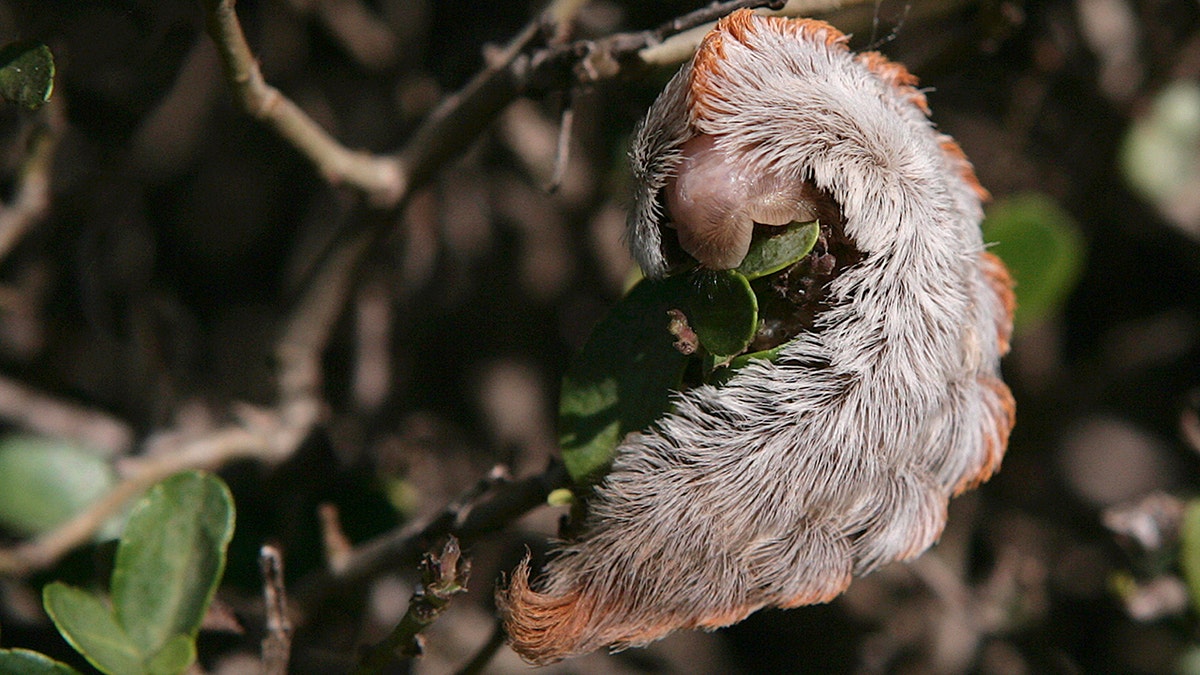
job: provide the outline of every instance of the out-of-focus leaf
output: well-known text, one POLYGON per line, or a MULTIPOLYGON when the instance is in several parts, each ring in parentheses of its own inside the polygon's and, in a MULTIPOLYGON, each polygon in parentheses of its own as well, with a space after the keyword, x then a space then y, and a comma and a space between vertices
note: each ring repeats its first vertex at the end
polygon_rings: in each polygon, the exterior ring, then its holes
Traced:
POLYGON ((36 109, 48 101, 53 90, 55 67, 52 53, 45 44, 23 41, 8 44, 0 49, 0 97, 29 109, 36 109))
POLYGON ((1175 672, 1178 675, 1200 675, 1200 646, 1193 645, 1184 650, 1176 663, 1175 672))
POLYGON ((1200 499, 1190 501, 1185 508, 1180 534, 1180 564, 1184 579, 1187 584, 1193 609, 1200 609, 1200 499))
POLYGON ((90 593, 59 582, 54 582, 43 588, 43 603, 47 612, 64 638, 96 668, 110 675, 141 675, 145 673, 142 653, 117 622, 109 608, 98 598, 90 593))
POLYGON ((152 488, 133 509, 117 550, 111 588, 115 616, 133 643, 146 655, 157 655, 178 635, 195 636, 224 570, 226 550, 234 530, 234 506, 229 490, 219 478, 203 472, 185 472, 171 477, 152 488))
POLYGON ((753 338, 757 329, 758 311, 757 299, 746 277, 735 271, 700 271, 691 276, 695 291, 686 298, 686 314, 691 327, 706 351, 717 357, 732 357, 745 349, 753 338))
POLYGON ((0 439, 0 524, 20 534, 33 535, 53 528, 71 517, 103 495, 115 484, 116 478, 108 462, 94 453, 64 441, 24 435, 12 435, 0 439))
POLYGON ((1016 283, 1017 306, 1015 324, 1018 329, 1034 324, 1058 311, 1078 280, 1085 256, 1085 243, 1070 215, 1046 195, 1032 193, 1010 197, 996 203, 988 212, 984 225, 984 239, 995 244, 990 249, 1006 263, 1016 283))
POLYGON ((787 226, 779 233, 772 236, 762 236, 753 238, 749 251, 737 270, 750 281, 779 271, 795 263, 808 254, 816 244, 820 231, 819 222, 813 221, 808 223, 796 222, 787 226))
POLYGON ((683 277, 672 277, 662 280, 643 280, 596 326, 583 349, 573 361, 563 378, 559 412, 559 431, 564 463, 572 479, 585 484, 606 469, 617 445, 628 433, 645 429, 669 409, 671 393, 679 389, 688 357, 674 346, 676 338, 669 330, 668 310, 679 310, 690 293, 689 280, 683 277))
POLYGON ((1131 187, 1177 225, 1194 237, 1200 237, 1200 83, 1190 79, 1174 81, 1160 91, 1145 114, 1139 116, 1131 124, 1121 147, 1120 164, 1124 175, 1131 187))
POLYGON ((75 669, 38 652, 22 649, 12 649, 8 650, 0 650, 0 673, 15 675, 80 675, 75 669))

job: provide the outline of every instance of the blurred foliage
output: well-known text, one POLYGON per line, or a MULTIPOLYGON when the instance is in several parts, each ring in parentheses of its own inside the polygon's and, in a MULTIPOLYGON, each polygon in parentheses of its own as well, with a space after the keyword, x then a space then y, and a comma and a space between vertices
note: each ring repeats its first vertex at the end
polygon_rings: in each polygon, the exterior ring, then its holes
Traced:
POLYGON ((1192 236, 1200 236, 1200 83, 1192 78, 1172 81, 1155 95, 1148 109, 1133 120, 1123 141, 1121 152, 1121 165, 1126 179, 1136 191, 1192 236))
POLYGON ((1193 500, 1186 505, 1180 533, 1180 566, 1189 591, 1192 606, 1200 612, 1200 500, 1193 500))
POLYGON ((0 438, 0 524, 22 534, 33 535, 52 529, 107 493, 117 481, 110 462, 91 449, 78 446, 67 441, 26 435, 10 434, 0 438))
POLYGON ((1015 327, 1020 330, 1052 317, 1058 312, 1078 281, 1085 262, 1085 243, 1071 216, 1049 196, 1037 193, 1025 193, 1002 198, 990 207, 983 226, 985 241, 993 243, 989 249, 1005 262, 1016 284, 1017 305, 1014 320, 1015 327))

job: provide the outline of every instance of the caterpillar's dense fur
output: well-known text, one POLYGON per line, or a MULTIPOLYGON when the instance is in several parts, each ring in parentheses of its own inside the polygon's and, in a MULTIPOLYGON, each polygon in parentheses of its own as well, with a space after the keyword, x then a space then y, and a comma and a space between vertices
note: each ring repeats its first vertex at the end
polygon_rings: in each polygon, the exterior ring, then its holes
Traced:
POLYGON ((979 227, 984 192, 959 147, 928 121, 925 98, 906 69, 874 53, 852 54, 842 33, 821 21, 768 18, 742 10, 720 21, 650 109, 631 154, 638 191, 629 222, 629 240, 642 269, 652 278, 667 273, 673 238, 704 266, 735 267, 741 257, 721 252, 748 240, 737 223, 721 200, 760 199, 802 215, 814 209, 803 194, 823 193, 837 206, 841 235, 857 249, 856 258, 828 282, 821 309, 774 362, 754 361, 721 387, 699 386, 677 395, 673 411, 649 429, 623 440, 610 472, 592 493, 580 535, 562 544, 532 586, 524 563, 498 597, 512 645, 527 661, 545 663, 603 647, 645 644, 677 629, 725 627, 766 606, 791 607, 828 601, 844 591, 852 576, 922 553, 943 530, 948 498, 987 479, 1000 463, 1013 422, 1014 401, 998 374, 999 359, 1008 347, 1014 298, 1004 264, 984 250, 979 227), (690 189, 696 200, 681 219, 668 211, 685 173, 700 165, 728 184, 690 189))

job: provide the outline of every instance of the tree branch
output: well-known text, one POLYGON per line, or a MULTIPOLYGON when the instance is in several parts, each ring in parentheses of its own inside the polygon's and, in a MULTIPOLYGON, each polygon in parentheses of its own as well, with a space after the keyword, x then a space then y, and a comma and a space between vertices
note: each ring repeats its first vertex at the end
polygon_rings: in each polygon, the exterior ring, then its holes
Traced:
POLYGON ((102 412, 55 398, 9 378, 0 377, 0 418, 37 434, 53 437, 71 439, 107 457, 116 457, 126 455, 133 446, 134 432, 127 424, 102 412))
POLYGON ((228 80, 238 103, 250 115, 265 122, 312 161, 331 184, 349 184, 363 191, 373 204, 394 205, 408 189, 405 169, 395 158, 374 156, 368 153, 349 150, 332 137, 287 97, 266 82, 248 44, 235 11, 235 0, 202 0, 206 10, 206 27, 218 49, 228 80))
POLYGON ((420 565, 422 580, 410 601, 407 611, 386 639, 367 651, 355 672, 359 675, 374 675, 381 672, 397 657, 408 658, 419 656, 423 649, 420 634, 424 629, 433 624, 455 596, 465 592, 470 569, 470 562, 462 557, 458 540, 451 535, 439 555, 425 554, 420 565))
POLYGON ((452 534, 467 544, 486 534, 497 531, 525 513, 544 504, 550 492, 569 483, 566 472, 561 464, 555 464, 542 474, 511 482, 495 469, 438 513, 427 520, 408 524, 362 544, 353 551, 337 566, 312 575, 296 585, 297 604, 306 612, 316 611, 327 601, 345 589, 355 587, 383 571, 413 566, 434 541, 452 534))

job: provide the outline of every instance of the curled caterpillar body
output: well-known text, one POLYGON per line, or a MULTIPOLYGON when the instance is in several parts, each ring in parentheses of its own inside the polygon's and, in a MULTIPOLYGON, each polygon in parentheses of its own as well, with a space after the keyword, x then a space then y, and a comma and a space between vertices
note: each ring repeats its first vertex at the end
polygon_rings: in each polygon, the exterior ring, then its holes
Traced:
POLYGON ((755 360, 721 386, 701 385, 676 395, 673 410, 648 429, 624 439, 609 473, 594 487, 579 535, 561 545, 540 577, 532 581, 524 563, 498 598, 512 645, 527 661, 545 663, 603 647, 641 645, 681 628, 715 628, 733 623, 766 606, 791 607, 829 601, 844 590, 853 576, 917 555, 934 543, 944 527, 948 498, 987 479, 999 466, 1013 421, 1014 403, 997 370, 1011 333, 1012 286, 1002 262, 985 252, 979 229, 983 191, 957 144, 934 129, 913 76, 877 54, 853 55, 839 31, 819 21, 766 18, 742 10, 720 21, 650 109, 631 154, 639 192, 628 222, 631 248, 648 277, 666 275, 680 248, 705 267, 736 267, 757 224, 776 225, 819 213, 823 227, 832 219, 830 264, 811 318, 785 344, 776 361, 755 360))

